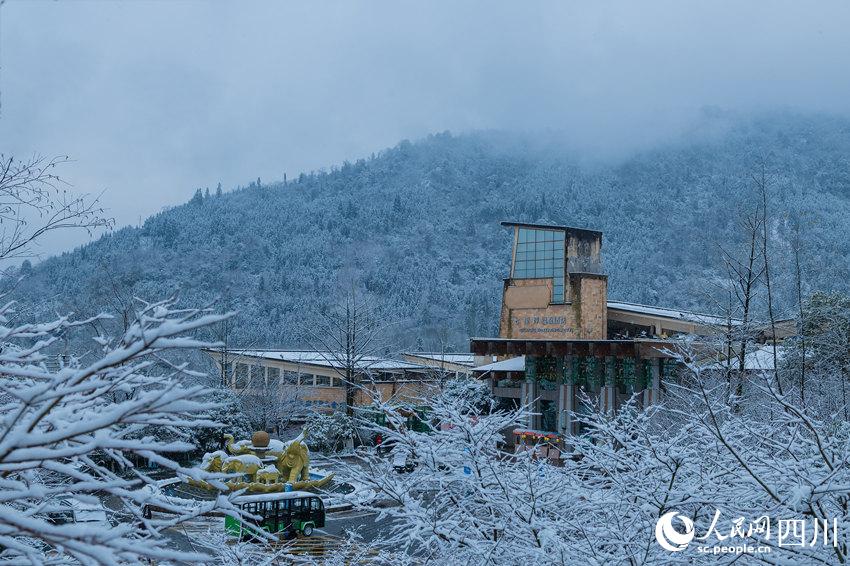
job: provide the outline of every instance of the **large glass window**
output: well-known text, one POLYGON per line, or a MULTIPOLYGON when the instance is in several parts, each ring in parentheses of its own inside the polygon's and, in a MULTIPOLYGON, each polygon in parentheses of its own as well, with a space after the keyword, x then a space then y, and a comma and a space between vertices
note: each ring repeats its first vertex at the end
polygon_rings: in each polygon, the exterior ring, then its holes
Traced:
POLYGON ((553 278, 553 303, 564 303, 564 282, 565 232, 558 230, 549 230, 525 228, 519 228, 513 273, 512 277, 521 279, 536 278, 553 278))

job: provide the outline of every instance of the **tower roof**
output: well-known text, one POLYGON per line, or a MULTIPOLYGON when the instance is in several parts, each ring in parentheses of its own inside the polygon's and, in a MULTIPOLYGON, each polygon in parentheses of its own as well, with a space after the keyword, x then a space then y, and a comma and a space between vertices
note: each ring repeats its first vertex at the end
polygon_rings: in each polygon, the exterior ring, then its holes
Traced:
POLYGON ((562 225, 554 225, 506 221, 502 221, 501 224, 503 226, 533 228, 531 229, 556 230, 563 231, 580 235, 587 235, 601 237, 603 233, 600 231, 566 226, 562 225))

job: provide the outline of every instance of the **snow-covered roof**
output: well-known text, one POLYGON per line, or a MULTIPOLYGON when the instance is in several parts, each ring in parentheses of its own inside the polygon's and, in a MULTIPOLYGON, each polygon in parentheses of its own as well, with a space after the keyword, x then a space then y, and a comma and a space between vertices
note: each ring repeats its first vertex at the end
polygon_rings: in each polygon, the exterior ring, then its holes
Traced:
MULTIPOLYGON (((301 365, 306 365, 335 368, 337 369, 345 367, 345 356, 340 353, 312 351, 282 350, 235 350, 230 353, 235 357, 241 356, 286 362, 301 365)), ((425 366, 399 360, 374 356, 364 356, 358 358, 355 365, 358 370, 408 370, 425 369, 425 366)))
MULTIPOLYGON (((714 315, 710 315, 656 306, 651 306, 626 302, 608 301, 607 304, 608 309, 615 309, 633 313, 707 325, 718 325, 725 326, 730 322, 726 318, 714 315)), ((734 326, 739 325, 743 321, 733 318, 730 323, 734 326)))
POLYGON ((479 372, 514 372, 525 371, 525 355, 505 360, 488 364, 474 368, 474 371, 479 372))
MULTIPOLYGON (((744 359, 744 367, 746 371, 774 371, 773 344, 763 344, 756 347, 749 346, 744 359)), ((726 367, 726 362, 716 361, 707 365, 706 368, 722 369, 726 367)), ((783 359, 785 353, 783 346, 777 346, 776 351, 778 361, 783 359)), ((732 359, 732 365, 733 369, 738 369, 738 357, 732 359)))
MULTIPOLYGON (((760 346, 756 349, 748 352, 745 356, 745 370, 775 370, 773 344, 765 344, 760 346)), ((783 348, 777 345, 776 352, 777 359, 781 360, 784 354, 783 348)))
POLYGON ((429 352, 405 352, 404 355, 437 361, 472 367, 474 366, 474 354, 470 353, 451 353, 429 352))

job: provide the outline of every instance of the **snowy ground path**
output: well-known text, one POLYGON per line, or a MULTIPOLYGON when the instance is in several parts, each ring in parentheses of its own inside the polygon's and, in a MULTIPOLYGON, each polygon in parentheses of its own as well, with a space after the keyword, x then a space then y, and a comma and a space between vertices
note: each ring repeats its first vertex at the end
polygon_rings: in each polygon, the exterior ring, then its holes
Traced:
MULTIPOLYGON (((300 537, 289 543, 295 553, 321 558, 341 549, 344 543, 347 547, 346 531, 357 530, 366 542, 381 535, 388 525, 375 522, 376 513, 353 511, 327 514, 326 527, 316 530, 311 537, 300 537)), ((187 551, 206 552, 203 543, 206 533, 223 530, 224 518, 203 518, 166 530, 165 533, 176 548, 187 551)))

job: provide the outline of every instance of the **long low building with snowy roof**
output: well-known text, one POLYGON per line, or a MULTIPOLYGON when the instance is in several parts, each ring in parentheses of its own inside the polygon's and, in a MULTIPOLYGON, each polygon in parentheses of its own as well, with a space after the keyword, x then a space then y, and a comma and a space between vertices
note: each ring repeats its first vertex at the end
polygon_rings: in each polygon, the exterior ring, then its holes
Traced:
POLYGON ((404 352, 401 357, 409 362, 419 364, 440 371, 453 373, 457 376, 462 375, 470 375, 478 363, 484 360, 470 353, 420 352, 404 352))
MULTIPOLYGON (((609 337, 645 337, 666 338, 682 334, 695 335, 711 335, 726 332, 728 328, 740 327, 744 322, 737 318, 712 315, 671 308, 608 300, 607 305, 607 324, 609 337)), ((777 339, 781 340, 796 333, 796 322, 792 318, 777 321, 774 325, 764 324, 751 326, 750 330, 755 333, 757 338, 763 341, 769 338, 775 333, 777 339)))
POLYGON ((371 405, 371 395, 379 394, 384 401, 394 400, 415 402, 431 393, 435 378, 427 365, 384 357, 360 355, 347 358, 343 353, 335 352, 300 350, 254 349, 249 350, 205 349, 205 353, 211 357, 218 367, 222 381, 237 392, 266 389, 271 386, 280 387, 287 399, 298 399, 308 408, 331 411, 344 408, 346 404, 347 383, 353 383, 355 406, 371 405))

